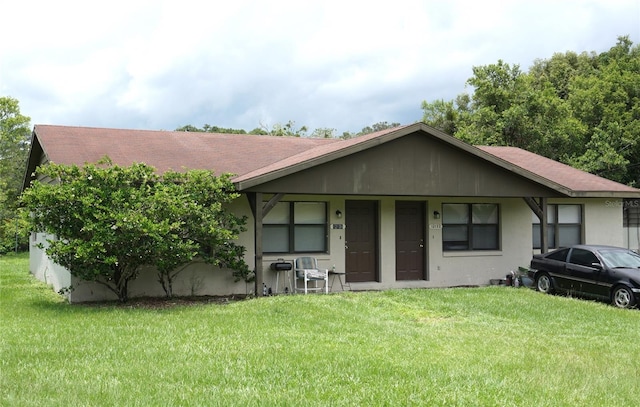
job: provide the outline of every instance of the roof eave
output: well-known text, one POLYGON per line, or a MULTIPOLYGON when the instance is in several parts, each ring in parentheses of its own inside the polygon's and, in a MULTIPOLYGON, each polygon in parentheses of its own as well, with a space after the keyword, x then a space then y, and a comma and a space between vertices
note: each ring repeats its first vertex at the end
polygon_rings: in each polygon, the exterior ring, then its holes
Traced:
POLYGON ((569 196, 573 198, 610 198, 614 199, 635 198, 640 198, 640 191, 636 192, 637 191, 571 191, 569 196))

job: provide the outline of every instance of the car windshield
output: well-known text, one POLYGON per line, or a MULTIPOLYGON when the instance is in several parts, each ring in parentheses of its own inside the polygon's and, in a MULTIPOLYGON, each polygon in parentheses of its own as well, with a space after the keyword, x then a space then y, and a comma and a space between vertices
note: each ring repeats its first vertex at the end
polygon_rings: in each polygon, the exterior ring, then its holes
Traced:
POLYGON ((640 256, 632 251, 622 250, 600 250, 599 252, 603 260, 608 267, 614 268, 618 267, 619 268, 623 267, 626 268, 640 268, 640 256))

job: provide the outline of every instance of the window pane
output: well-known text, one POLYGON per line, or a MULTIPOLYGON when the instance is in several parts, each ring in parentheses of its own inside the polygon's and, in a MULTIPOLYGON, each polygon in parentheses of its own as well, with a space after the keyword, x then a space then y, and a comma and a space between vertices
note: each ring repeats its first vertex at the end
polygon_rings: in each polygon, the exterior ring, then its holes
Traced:
POLYGON ((326 210, 325 203, 321 202, 296 202, 294 205, 294 218, 296 224, 322 224, 326 223, 326 210))
POLYGON ((443 224, 467 224, 469 221, 468 204, 443 204, 443 224))
POLYGON ((469 250, 469 245, 465 242, 444 242, 443 245, 443 250, 446 251, 465 250, 469 250))
POLYGON ((547 235, 548 243, 549 248, 557 248, 561 247, 561 246, 557 244, 556 234, 555 229, 556 231, 555 227, 549 227, 547 231, 547 235))
POLYGON ((289 214, 290 202, 278 202, 274 207, 263 219, 263 224, 288 224, 290 215, 289 214))
POLYGON ((548 224, 555 223, 556 221, 556 206, 558 205, 552 204, 548 204, 547 207, 547 222, 548 224))
POLYGON ((578 205, 558 205, 558 223, 570 223, 577 224, 581 223, 581 207, 578 205))
POLYGON ((550 254, 546 257, 549 259, 560 261, 566 261, 569 250, 570 249, 563 249, 556 252, 550 254))
POLYGON ((595 255, 591 252, 587 250, 579 249, 574 249, 571 253, 570 259, 570 263, 576 264, 584 266, 592 266, 593 263, 599 263, 599 261, 595 255))
POLYGON ((263 251, 267 253, 289 253, 289 225, 263 225, 263 251))
POLYGON ((469 250, 468 235, 468 225, 443 225, 443 250, 469 250))
POLYGON ((474 224, 498 224, 498 206, 495 204, 473 204, 472 207, 473 216, 472 217, 474 224))
POLYGON ((469 250, 469 246, 467 242, 465 241, 462 242, 458 241, 446 241, 444 242, 443 243, 443 249, 444 251, 465 250, 469 250))
POLYGON ((445 225, 442 232, 444 241, 466 241, 468 238, 468 226, 464 225, 455 226, 445 225))
POLYGON ((296 225, 294 229, 295 238, 294 243, 294 252, 322 252, 326 251, 326 233, 324 225, 296 225))
POLYGON ((533 248, 537 249, 541 248, 540 229, 540 225, 538 224, 534 224, 532 228, 532 232, 533 248))
MULTIPOLYGON (((533 249, 541 249, 540 228, 541 228, 540 224, 534 224, 532 228, 533 230, 533 249)), ((556 248, 555 239, 555 226, 549 226, 547 230, 547 237, 548 241, 547 241, 549 248, 556 248)))
POLYGON ((472 248, 475 250, 483 250, 494 249, 494 250, 499 248, 498 241, 498 227, 495 225, 473 225, 473 233, 472 248))
POLYGON ((558 225, 558 247, 568 247, 568 246, 581 243, 580 239, 581 229, 580 225, 558 225))
MULTIPOLYGON (((547 222, 548 224, 555 223, 555 217, 556 219, 555 210, 556 205, 552 204, 548 204, 547 207, 547 222)), ((532 223, 535 224, 539 224, 540 220, 536 214, 533 211, 531 212, 532 216, 532 223)))

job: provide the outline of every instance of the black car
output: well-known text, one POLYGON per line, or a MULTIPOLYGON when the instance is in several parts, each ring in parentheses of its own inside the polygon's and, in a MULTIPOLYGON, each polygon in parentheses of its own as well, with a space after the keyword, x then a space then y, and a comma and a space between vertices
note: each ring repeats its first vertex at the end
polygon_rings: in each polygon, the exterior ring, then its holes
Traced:
POLYGON ((545 293, 563 292, 609 301, 618 308, 633 308, 640 300, 640 255, 628 249, 610 246, 588 245, 576 245, 566 248, 561 248, 545 254, 538 254, 534 255, 530 265, 530 275, 534 279, 536 290, 545 293))

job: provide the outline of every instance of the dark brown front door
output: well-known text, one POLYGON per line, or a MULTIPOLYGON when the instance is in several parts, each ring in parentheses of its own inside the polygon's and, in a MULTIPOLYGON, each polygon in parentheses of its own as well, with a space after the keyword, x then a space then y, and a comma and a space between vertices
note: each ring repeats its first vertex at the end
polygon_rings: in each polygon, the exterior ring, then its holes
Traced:
POLYGON ((425 206, 423 202, 411 201, 397 201, 395 222, 396 226, 396 280, 420 280, 425 279, 425 206))
POLYGON ((345 206, 345 220, 346 224, 345 241, 346 265, 346 282, 362 282, 377 281, 378 271, 377 251, 378 243, 378 206, 376 201, 346 201, 345 206))

